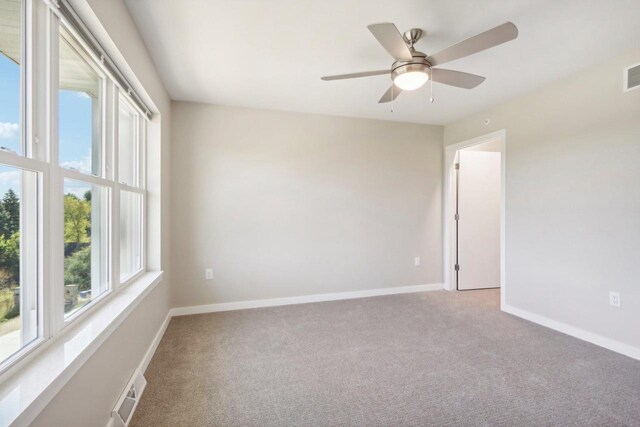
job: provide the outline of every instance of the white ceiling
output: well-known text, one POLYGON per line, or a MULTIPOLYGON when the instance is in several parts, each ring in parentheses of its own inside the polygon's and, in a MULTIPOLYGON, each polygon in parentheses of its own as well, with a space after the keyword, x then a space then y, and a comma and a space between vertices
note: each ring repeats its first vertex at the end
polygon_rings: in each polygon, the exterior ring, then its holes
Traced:
POLYGON ((434 124, 449 123, 588 67, 633 47, 640 47, 640 0, 405 0, 383 1, 348 0, 125 0, 154 59, 172 99, 261 108, 434 124), (371 23, 394 22, 401 32, 411 27, 421 27, 427 34, 416 46, 418 50, 431 54, 465 38, 508 21, 514 22, 521 32, 517 40, 440 67, 483 75, 488 79, 476 89, 466 90, 434 84, 435 104, 429 104, 427 88, 402 94, 394 103, 394 112, 390 112, 390 104, 376 104, 391 82, 387 76, 328 82, 321 81, 320 76, 387 68, 393 61, 365 27, 371 23))

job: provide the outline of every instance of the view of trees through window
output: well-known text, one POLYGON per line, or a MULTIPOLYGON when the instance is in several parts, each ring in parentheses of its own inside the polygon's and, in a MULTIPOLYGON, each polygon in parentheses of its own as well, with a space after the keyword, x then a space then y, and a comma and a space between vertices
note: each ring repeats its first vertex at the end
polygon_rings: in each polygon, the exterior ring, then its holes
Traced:
MULTIPOLYGON (((4 191, 4 195, 0 201, 0 334, 4 339, 0 353, 6 357, 20 348, 20 267, 20 199, 16 189, 10 187, 4 191)), ((0 166, 0 179, 15 175, 16 171, 0 166)))
POLYGON ((65 301, 65 312, 67 313, 83 306, 91 300, 91 249, 90 245, 91 227, 91 193, 88 189, 82 196, 71 193, 64 194, 64 252, 65 256, 64 267, 65 301))
MULTIPOLYGON (((20 287, 21 247, 20 231, 21 215, 20 198, 22 187, 22 171, 17 168, 0 165, 0 362, 22 347, 20 308, 20 287)), ((22 5, 19 0, 1 0, 2 24, 0 31, 0 149, 5 152, 22 154, 21 131, 21 48, 20 39, 22 27, 20 17, 22 5)))
POLYGON ((108 207, 107 190, 101 186, 87 183, 82 181, 64 178, 64 313, 69 315, 90 302, 108 289, 107 274, 108 264, 106 260, 108 249, 107 243, 108 239, 105 217, 105 211, 108 207))

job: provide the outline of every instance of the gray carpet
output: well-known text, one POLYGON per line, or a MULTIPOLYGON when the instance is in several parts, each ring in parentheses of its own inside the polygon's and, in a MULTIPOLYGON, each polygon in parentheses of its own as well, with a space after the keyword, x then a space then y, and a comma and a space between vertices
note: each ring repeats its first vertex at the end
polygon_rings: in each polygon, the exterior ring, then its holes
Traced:
POLYGON ((148 386, 133 419, 132 426, 397 426, 405 425, 604 426, 640 426, 640 362, 503 313, 498 310, 498 291, 450 292, 440 291, 179 317, 173 319, 147 371, 148 386))

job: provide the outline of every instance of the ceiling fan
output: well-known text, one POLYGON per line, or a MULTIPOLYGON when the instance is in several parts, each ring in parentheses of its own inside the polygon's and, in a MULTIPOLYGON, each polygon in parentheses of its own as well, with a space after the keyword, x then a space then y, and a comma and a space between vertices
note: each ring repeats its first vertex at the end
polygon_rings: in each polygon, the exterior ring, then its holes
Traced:
POLYGON ((414 46, 423 34, 421 29, 413 28, 401 35, 394 23, 382 23, 369 25, 368 28, 381 45, 388 51, 395 60, 389 69, 321 77, 325 81, 384 75, 390 75, 393 82, 391 86, 380 99, 378 103, 385 103, 394 100, 403 91, 415 90, 422 86, 430 79, 435 82, 467 89, 475 88, 484 81, 485 77, 457 71, 438 68, 433 68, 444 63, 468 56, 517 38, 519 29, 512 23, 508 22, 464 40, 430 56, 416 50, 414 46))

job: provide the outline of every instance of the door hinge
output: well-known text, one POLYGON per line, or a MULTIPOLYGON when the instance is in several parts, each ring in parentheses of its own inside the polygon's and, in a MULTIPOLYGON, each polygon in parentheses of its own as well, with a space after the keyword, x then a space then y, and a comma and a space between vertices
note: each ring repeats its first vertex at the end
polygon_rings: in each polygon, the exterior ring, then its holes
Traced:
POLYGON ((455 264, 455 271, 459 271, 460 269, 460 268, 459 264, 455 264))
POLYGON ((455 169, 458 170, 460 169, 460 163, 456 163, 455 165, 455 169))
POLYGON ((459 214, 456 213, 454 217, 455 222, 456 221, 459 221, 459 214))

